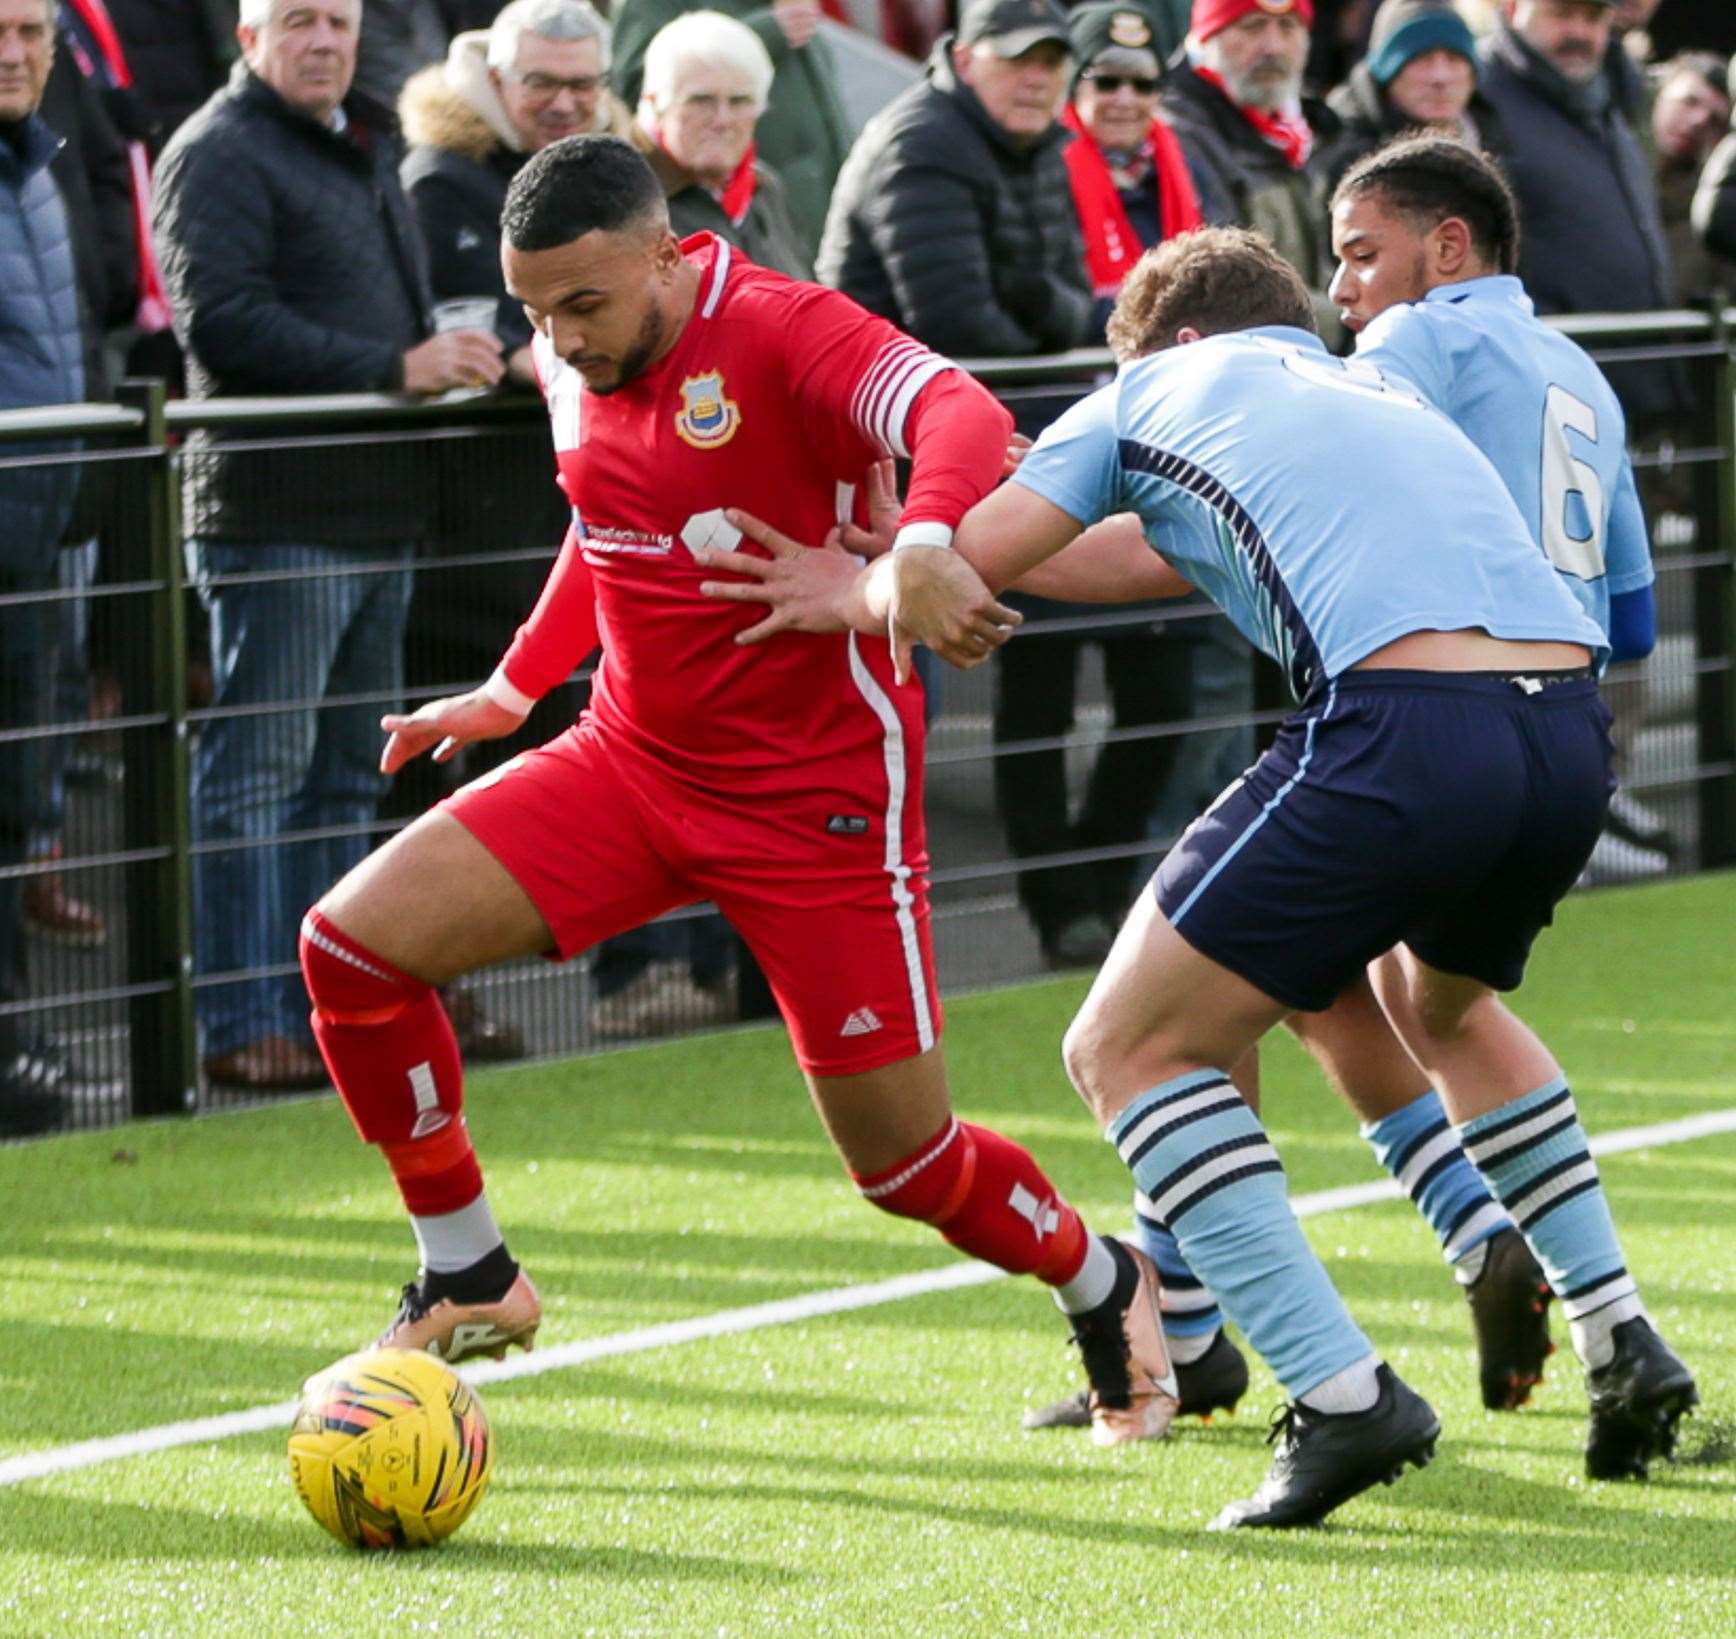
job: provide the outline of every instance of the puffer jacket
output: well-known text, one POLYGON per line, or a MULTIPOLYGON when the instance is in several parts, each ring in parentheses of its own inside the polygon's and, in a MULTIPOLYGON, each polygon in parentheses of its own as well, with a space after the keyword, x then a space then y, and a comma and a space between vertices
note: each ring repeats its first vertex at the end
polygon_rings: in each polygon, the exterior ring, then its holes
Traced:
MULTIPOLYGON (((155 240, 179 340, 187 355, 189 398, 401 389, 404 353, 428 335, 429 294, 422 247, 399 181, 397 125, 389 112, 354 94, 344 103, 349 126, 342 135, 293 110, 240 63, 229 83, 181 128, 166 150, 157 173, 155 240)), ((416 540, 427 522, 426 452, 416 444, 225 454, 227 435, 199 434, 189 443, 185 505, 187 533, 226 540, 346 544, 416 540)))
POLYGON ((818 261, 818 276, 938 351, 964 356, 1015 356, 1064 350, 1084 343, 1091 331, 1094 306, 1063 148, 1070 135, 1058 122, 1033 143, 1021 146, 992 120, 975 94, 956 78, 950 59, 951 35, 936 44, 925 81, 909 87, 867 125, 840 173, 818 261))
MULTIPOLYGON (((61 142, 36 115, 23 122, 20 148, 0 139, 0 408, 10 409, 76 403, 84 398, 83 338, 73 245, 66 210, 49 170, 61 142)), ((38 572, 51 565, 77 495, 78 465, 37 463, 6 471, 0 486, 0 571, 38 572)), ((72 446, 33 444, 0 446, 0 456, 40 455, 72 446)))

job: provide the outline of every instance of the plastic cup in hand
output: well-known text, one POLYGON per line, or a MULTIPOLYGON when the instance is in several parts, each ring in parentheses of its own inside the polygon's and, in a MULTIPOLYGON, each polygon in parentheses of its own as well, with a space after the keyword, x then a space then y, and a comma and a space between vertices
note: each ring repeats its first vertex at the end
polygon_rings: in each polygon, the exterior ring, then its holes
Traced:
POLYGON ((437 334, 463 330, 493 332, 498 305, 496 298, 489 296, 468 296, 443 300, 432 308, 433 329, 437 334))

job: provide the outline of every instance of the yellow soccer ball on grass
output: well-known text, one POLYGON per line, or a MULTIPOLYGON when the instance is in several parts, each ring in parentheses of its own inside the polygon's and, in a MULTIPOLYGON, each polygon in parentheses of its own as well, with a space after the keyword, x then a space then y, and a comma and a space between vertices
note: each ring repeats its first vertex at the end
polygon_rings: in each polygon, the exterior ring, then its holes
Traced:
POLYGON ((439 1360, 424 1352, 378 1348, 347 1356, 306 1382, 288 1445, 295 1488, 314 1518, 341 1542, 362 1549, 431 1546, 454 1532, 470 1514, 488 1486, 494 1447, 480 1398, 439 1360))

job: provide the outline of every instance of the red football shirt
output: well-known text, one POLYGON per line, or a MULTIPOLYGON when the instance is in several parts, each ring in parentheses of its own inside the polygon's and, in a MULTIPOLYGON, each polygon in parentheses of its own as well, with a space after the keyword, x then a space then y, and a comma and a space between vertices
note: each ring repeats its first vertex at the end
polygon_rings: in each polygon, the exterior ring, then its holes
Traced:
MULTIPOLYGON (((884 729, 871 698, 894 692, 887 644, 876 637, 791 633, 749 648, 733 641, 765 611, 704 597, 690 545, 735 545, 722 508, 748 510, 798 540, 817 543, 845 516, 871 461, 904 453, 915 401, 952 365, 840 294, 757 267, 707 233, 683 242, 701 277, 695 309, 670 354, 612 395, 593 395, 540 334, 533 344, 553 426, 561 488, 574 506, 573 547, 589 571, 603 653, 590 710, 599 729, 624 737, 675 772, 708 783, 722 770, 753 783, 786 781, 793 766, 880 745, 884 729)), ((934 416, 922 446, 906 514, 951 527, 998 476, 1010 420, 980 388, 954 372, 947 380, 966 383, 965 411, 934 416)), ((503 661, 505 680, 524 695, 540 694, 581 658, 574 645, 589 647, 580 586, 546 595, 503 661)))

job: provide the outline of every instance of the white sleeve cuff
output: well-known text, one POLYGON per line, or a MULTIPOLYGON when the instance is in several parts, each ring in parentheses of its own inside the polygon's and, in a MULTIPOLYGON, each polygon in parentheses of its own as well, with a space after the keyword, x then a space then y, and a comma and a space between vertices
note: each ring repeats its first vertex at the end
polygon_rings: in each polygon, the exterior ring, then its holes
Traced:
POLYGON ((536 704, 536 699, 520 691, 508 680, 503 667, 497 667, 483 685, 482 692, 492 702, 521 717, 527 715, 536 704))
POLYGON ((893 544, 894 550, 910 546, 921 546, 946 548, 952 545, 954 533, 952 527, 936 521, 922 521, 901 526, 896 533, 893 544))

